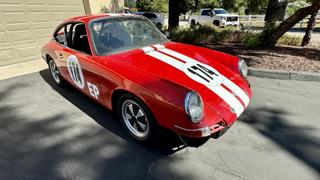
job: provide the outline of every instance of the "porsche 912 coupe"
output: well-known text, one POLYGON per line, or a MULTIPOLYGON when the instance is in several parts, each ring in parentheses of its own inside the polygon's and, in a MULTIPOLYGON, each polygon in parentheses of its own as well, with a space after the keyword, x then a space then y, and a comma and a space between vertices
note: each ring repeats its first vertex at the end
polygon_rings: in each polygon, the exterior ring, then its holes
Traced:
POLYGON ((140 142, 153 142, 158 136, 158 129, 165 129, 175 133, 181 137, 203 140, 213 136, 218 137, 226 131, 246 109, 250 101, 251 93, 250 86, 247 80, 247 66, 245 61, 231 55, 200 47, 170 41, 145 17, 135 15, 117 14, 103 14, 77 17, 66 20, 58 26, 49 42, 45 44, 41 51, 43 58, 47 63, 54 82, 59 86, 63 86, 67 82, 102 105, 109 109, 115 111, 124 128, 134 139, 140 142))

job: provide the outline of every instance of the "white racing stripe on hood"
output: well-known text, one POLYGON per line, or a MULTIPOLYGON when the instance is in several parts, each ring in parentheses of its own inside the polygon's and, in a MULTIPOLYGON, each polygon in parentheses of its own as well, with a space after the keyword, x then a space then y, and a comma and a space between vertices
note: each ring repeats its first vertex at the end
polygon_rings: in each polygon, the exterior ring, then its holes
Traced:
MULTIPOLYGON (((224 76, 223 77, 223 84, 227 87, 241 99, 245 105, 247 107, 250 101, 250 100, 247 94, 238 86, 233 82, 224 76)), ((189 63, 193 62, 194 63, 201 63, 194 59, 177 52, 169 49, 162 45, 154 45, 155 49, 156 47, 158 51, 165 53, 179 59, 189 63)))
POLYGON ((223 76, 224 80, 223 79, 223 84, 230 89, 242 100, 245 105, 245 107, 247 107, 250 101, 250 100, 246 93, 238 86, 230 80, 227 78, 223 76))
POLYGON ((145 51, 146 54, 164 62, 182 71, 183 71, 183 67, 184 63, 177 60, 171 57, 161 53, 154 50, 152 51, 147 52, 145 51))
MULTIPOLYGON (((218 96, 223 100, 231 107, 231 111, 235 113, 238 118, 242 113, 244 111, 244 107, 243 106, 238 100, 235 96, 234 96, 228 91, 220 85, 218 86, 214 86, 212 87, 205 84, 204 83, 205 86, 218 96)), ((166 55, 156 51, 153 51, 149 48, 151 47, 147 47, 142 49, 146 54, 164 62, 174 67, 179 70, 183 71, 183 67, 185 63, 183 63, 178 60, 166 55)), ((154 46, 157 48, 159 47, 154 46)))
POLYGON ((208 87, 207 85, 207 87, 221 98, 231 107, 233 112, 236 113, 237 117, 239 117, 242 113, 244 111, 244 107, 243 106, 231 93, 221 86, 208 87))

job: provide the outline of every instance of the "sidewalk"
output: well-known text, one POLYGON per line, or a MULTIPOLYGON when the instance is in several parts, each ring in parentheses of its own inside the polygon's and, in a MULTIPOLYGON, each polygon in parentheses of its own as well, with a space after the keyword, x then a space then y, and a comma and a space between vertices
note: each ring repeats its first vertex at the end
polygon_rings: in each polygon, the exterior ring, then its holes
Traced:
POLYGON ((11 65, 5 66, 0 67, 0 80, 6 79, 10 78, 27 74, 40 71, 47 68, 47 64, 41 59, 33 61, 20 63, 11 65))

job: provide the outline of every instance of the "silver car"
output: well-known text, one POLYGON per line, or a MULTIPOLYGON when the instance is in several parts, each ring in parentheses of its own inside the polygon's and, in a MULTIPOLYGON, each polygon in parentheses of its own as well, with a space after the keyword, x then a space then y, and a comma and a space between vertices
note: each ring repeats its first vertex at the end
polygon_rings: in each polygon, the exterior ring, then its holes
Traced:
POLYGON ((141 15, 147 18, 155 25, 160 29, 162 28, 163 24, 163 19, 161 15, 153 12, 135 12, 132 14, 141 15))

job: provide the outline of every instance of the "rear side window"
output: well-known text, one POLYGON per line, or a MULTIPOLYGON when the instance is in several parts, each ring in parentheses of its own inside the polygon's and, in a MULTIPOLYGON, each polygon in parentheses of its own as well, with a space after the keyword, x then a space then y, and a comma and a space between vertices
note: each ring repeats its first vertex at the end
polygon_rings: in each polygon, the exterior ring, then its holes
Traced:
POLYGON ((54 39, 60 44, 64 45, 66 41, 65 37, 64 26, 62 26, 55 32, 54 37, 54 39))
POLYGON ((203 16, 210 16, 211 13, 212 15, 212 11, 210 10, 203 10, 201 14, 203 16))

